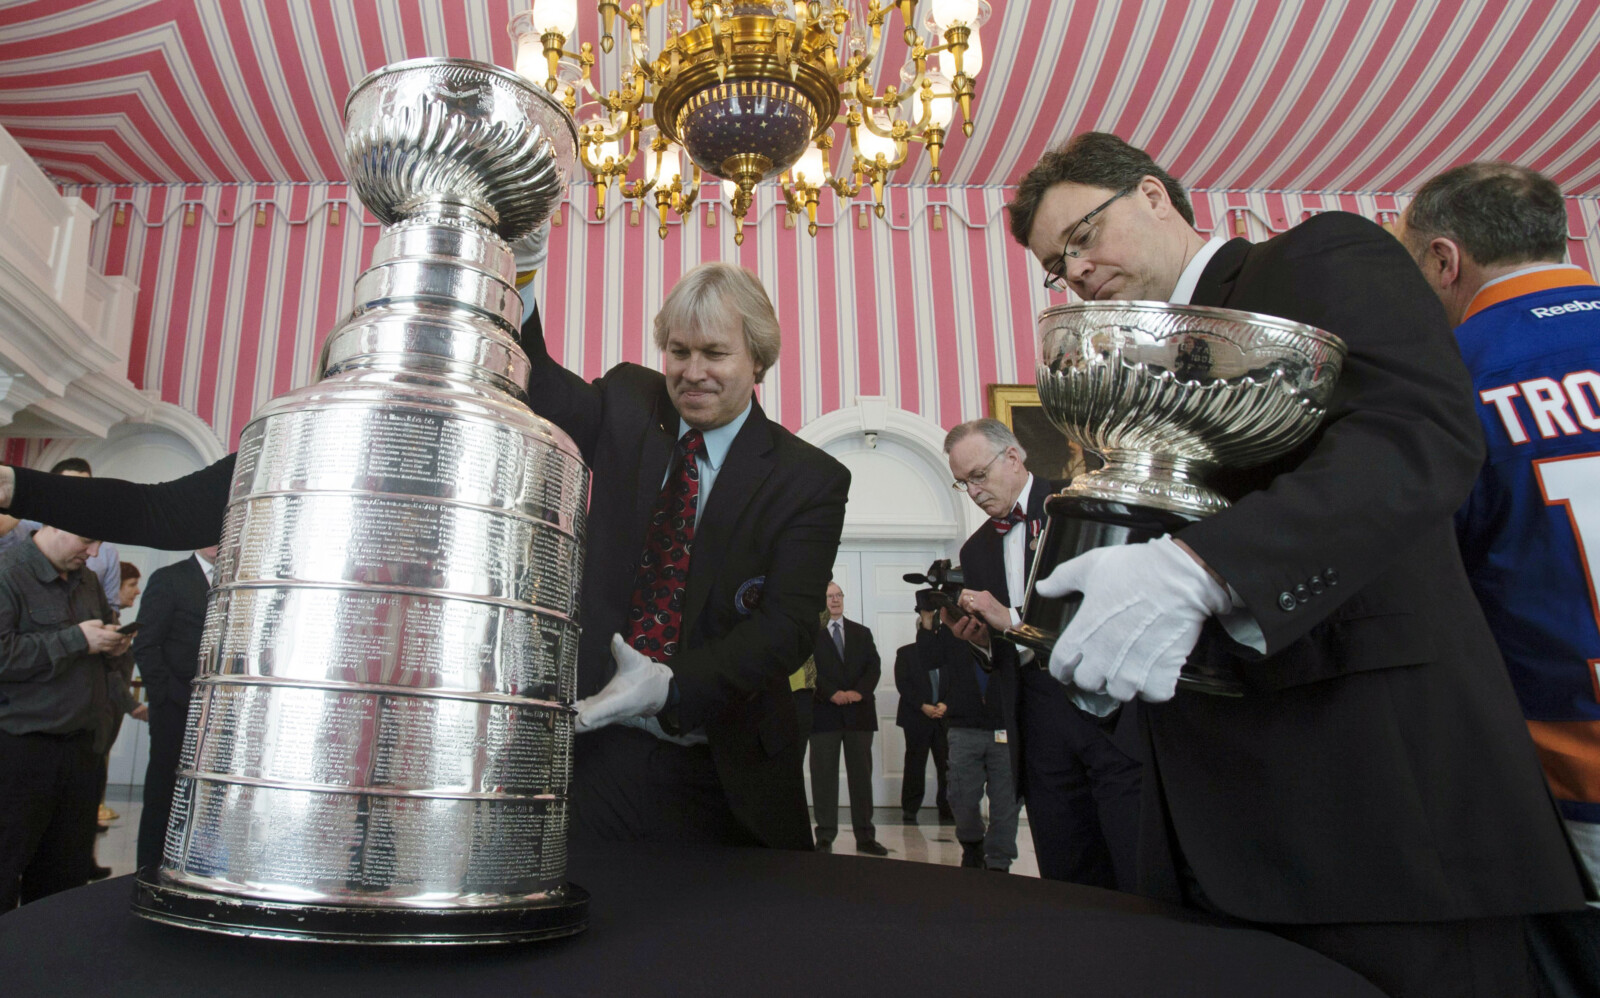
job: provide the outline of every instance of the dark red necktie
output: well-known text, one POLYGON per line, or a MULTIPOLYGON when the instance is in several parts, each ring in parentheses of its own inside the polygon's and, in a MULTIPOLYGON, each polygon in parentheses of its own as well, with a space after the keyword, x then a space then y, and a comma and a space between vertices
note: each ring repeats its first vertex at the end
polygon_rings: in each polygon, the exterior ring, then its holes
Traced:
POLYGON ((653 506, 631 602, 626 639, 632 647, 664 665, 677 651, 700 486, 697 456, 704 452, 702 432, 692 429, 679 440, 672 468, 653 506))
POLYGON ((1016 524, 1024 522, 1025 516, 1020 504, 1016 504, 1013 510, 1008 516, 1001 518, 993 518, 992 523, 997 534, 1004 535, 1016 524))

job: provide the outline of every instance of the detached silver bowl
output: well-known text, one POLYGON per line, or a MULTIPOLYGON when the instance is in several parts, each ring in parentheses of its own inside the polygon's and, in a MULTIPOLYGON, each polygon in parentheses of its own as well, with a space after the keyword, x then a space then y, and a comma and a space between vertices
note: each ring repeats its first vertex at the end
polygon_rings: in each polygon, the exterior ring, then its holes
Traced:
POLYGON ((1226 309, 1151 302, 1097 302, 1057 306, 1041 313, 1037 322, 1039 357, 1036 379, 1042 405, 1049 417, 1074 443, 1105 458, 1107 466, 1073 480, 1069 494, 1204 515, 1227 508, 1227 500, 1202 482, 1207 471, 1218 466, 1247 467, 1264 463, 1302 443, 1323 419, 1347 353, 1338 337, 1310 326, 1264 315, 1226 309))

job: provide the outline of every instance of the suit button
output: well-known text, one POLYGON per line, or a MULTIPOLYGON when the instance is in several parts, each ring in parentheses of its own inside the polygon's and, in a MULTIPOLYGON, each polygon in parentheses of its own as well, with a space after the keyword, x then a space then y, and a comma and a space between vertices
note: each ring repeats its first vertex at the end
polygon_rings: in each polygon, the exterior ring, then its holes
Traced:
POLYGON ((1295 587, 1294 593, 1297 599, 1301 602, 1309 601, 1312 594, 1307 585, 1302 583, 1295 587))
POLYGON ((1320 576, 1313 576, 1309 581, 1311 590, 1313 594, 1321 594, 1325 588, 1324 582, 1320 576))
POLYGON ((1280 593, 1278 600, 1279 608, 1285 611, 1292 611, 1297 607, 1298 603, 1294 595, 1287 591, 1280 593))
POLYGON ((1330 567, 1324 570, 1322 574, 1323 578, 1327 585, 1332 586, 1337 586, 1339 579, 1336 569, 1330 567))

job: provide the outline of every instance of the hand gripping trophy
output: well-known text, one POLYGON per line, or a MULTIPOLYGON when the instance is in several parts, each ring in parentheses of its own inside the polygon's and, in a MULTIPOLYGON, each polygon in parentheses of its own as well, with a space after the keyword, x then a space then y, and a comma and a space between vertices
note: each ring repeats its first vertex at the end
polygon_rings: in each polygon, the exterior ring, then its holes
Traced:
POLYGON ((528 362, 514 341, 522 312, 510 244, 542 223, 559 203, 576 163, 575 125, 556 101, 509 72, 464 60, 424 59, 381 68, 356 85, 345 105, 347 170, 363 202, 384 224, 371 267, 356 281, 354 313, 326 340, 319 381, 267 403, 241 438, 162 863, 138 875, 134 911, 157 921, 230 934, 321 941, 406 944, 500 942, 571 934, 587 925, 587 894, 565 880, 567 809, 578 627, 575 620, 589 475, 570 439, 523 404, 528 362))
MULTIPOLYGON (((1201 479, 1218 466, 1247 467, 1266 463, 1306 442, 1323 418, 1347 352, 1338 337, 1304 324, 1236 310, 1152 302, 1102 302, 1055 306, 1039 314, 1037 384, 1041 403, 1053 423, 1082 448, 1105 457, 1105 467, 1079 477, 1045 504, 1049 521, 1039 543, 1020 624, 1006 635, 1036 652, 1034 662, 1043 667, 1082 599, 1076 595, 1054 600, 1033 591, 1061 563, 1095 548, 1147 542, 1228 507, 1228 500, 1201 479)), ((1189 660, 1178 680, 1179 687, 1228 696, 1243 692, 1236 678, 1189 660)))

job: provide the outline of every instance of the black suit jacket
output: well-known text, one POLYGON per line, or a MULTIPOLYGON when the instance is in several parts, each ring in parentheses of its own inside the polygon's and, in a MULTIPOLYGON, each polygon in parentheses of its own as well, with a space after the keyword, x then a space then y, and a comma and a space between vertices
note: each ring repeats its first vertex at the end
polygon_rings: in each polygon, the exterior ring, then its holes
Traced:
POLYGON ((813 731, 877 731, 878 724, 874 692, 881 678, 881 660, 869 628, 854 621, 843 619, 845 654, 842 662, 831 638, 830 625, 825 624, 818 630, 814 645, 817 674, 813 712, 813 731), (841 690, 855 691, 863 696, 860 701, 845 705, 833 704, 829 698, 841 690))
POLYGON ((190 685, 196 673, 201 639, 205 618, 209 585, 195 555, 182 561, 162 568, 151 574, 141 598, 138 620, 140 627, 132 646, 132 653, 144 682, 149 702, 154 705, 170 702, 186 705, 190 698, 190 685))
POLYGON ((922 728, 934 722, 921 711, 922 706, 936 704, 929 672, 930 668, 942 668, 943 662, 927 664, 917 643, 913 642, 897 649, 894 667, 894 679, 899 698, 896 717, 896 725, 909 730, 922 728))
MULTIPOLYGON (((680 700, 669 722, 684 732, 704 727, 724 792, 738 819, 767 846, 809 849, 812 843, 802 775, 798 723, 787 678, 811 654, 842 529, 850 474, 841 464, 774 423, 755 404, 727 454, 707 500, 692 545, 679 651, 670 662, 680 700)), ((615 671, 608 643, 623 628, 650 512, 672 457, 680 421, 660 372, 622 363, 591 384, 550 360, 536 311, 523 326, 523 346, 533 364, 528 388, 533 409, 571 435, 592 471, 578 674, 580 697, 601 689, 615 671)), ((585 751, 581 734, 574 750, 585 751)))
POLYGON ((1482 464, 1483 448, 1470 382, 1441 309, 1401 245, 1376 225, 1353 215, 1329 212, 1264 243, 1228 242, 1205 268, 1192 301, 1286 317, 1343 337, 1350 351, 1325 422, 1305 445, 1266 466, 1212 476, 1234 506, 1184 529, 1180 537, 1239 592, 1265 636, 1265 657, 1230 641, 1213 625, 1195 652, 1232 666, 1250 688, 1240 699, 1185 692, 1146 711, 1158 778, 1145 780, 1141 884, 1158 895, 1177 896, 1179 853, 1214 906, 1246 919, 1295 923, 1466 919, 1577 907, 1582 893, 1503 666, 1463 572, 1450 523, 1482 464))
MULTIPOLYGON (((1005 537, 995 529, 994 520, 982 523, 961 547, 960 559, 967 589, 989 591, 1002 605, 1020 607, 1025 593, 1011 594, 1006 579, 1003 548, 1005 537)), ((987 699, 998 698, 1020 796, 1025 792, 1025 773, 1022 764, 1022 740, 1027 734, 1018 730, 1017 708, 1019 656, 1016 647, 991 631, 991 651, 994 669, 989 678, 987 699)), ((1030 542, 1038 523, 1042 530, 1045 500, 1059 487, 1036 476, 1024 514, 1027 521, 1011 529, 1028 531, 1030 542)))

